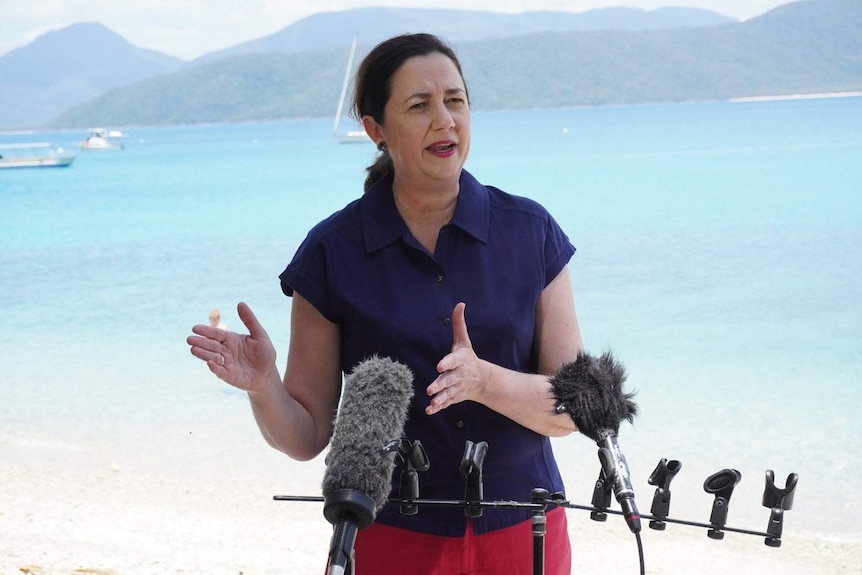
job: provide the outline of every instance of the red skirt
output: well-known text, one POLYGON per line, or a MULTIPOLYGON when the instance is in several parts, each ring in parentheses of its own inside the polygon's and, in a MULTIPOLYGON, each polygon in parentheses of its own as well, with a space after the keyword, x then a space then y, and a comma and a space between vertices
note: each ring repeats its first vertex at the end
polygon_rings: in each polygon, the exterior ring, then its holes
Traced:
MULTIPOLYGON (((354 546, 355 554, 354 574, 359 575, 531 575, 533 571, 533 541, 531 519, 508 528, 477 535, 472 531, 472 523, 468 520, 465 537, 448 537, 425 534, 375 523, 359 532, 354 546)), ((571 549, 568 535, 565 509, 557 508, 548 512, 544 542, 544 575, 571 575, 571 549)))

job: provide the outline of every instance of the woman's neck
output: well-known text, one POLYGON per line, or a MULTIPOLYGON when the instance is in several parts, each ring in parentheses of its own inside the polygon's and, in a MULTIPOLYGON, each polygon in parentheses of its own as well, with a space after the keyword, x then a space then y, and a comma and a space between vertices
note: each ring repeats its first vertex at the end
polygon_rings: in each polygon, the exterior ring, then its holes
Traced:
POLYGON ((404 220, 408 228, 417 240, 427 249, 430 254, 434 254, 437 239, 440 229, 452 219, 457 203, 459 190, 457 181, 452 185, 436 188, 431 187, 419 189, 414 187, 409 187, 396 181, 393 185, 393 197, 399 213, 404 220))

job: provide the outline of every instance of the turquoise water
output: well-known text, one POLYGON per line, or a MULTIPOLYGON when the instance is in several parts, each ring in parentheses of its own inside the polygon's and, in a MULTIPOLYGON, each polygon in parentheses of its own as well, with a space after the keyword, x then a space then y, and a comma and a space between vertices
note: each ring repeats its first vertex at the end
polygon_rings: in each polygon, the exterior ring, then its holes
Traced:
MULTIPOLYGON (((653 489, 645 480, 661 457, 680 459, 684 467, 675 482, 673 515, 700 522, 708 519, 712 499, 701 490, 704 478, 724 467, 738 468, 744 476, 733 498, 729 525, 764 530, 769 512, 759 506, 765 469, 774 469, 779 486, 791 471, 801 475, 795 506, 787 515, 785 532, 859 533, 856 521, 862 490, 859 416, 862 376, 862 97, 848 98, 474 113, 473 146, 467 168, 483 182, 539 200, 553 212, 578 249, 571 270, 582 330, 590 351, 612 350, 626 364, 642 413, 633 426, 623 426, 620 440, 630 462, 642 511, 648 511, 653 489)), ((161 447, 183 433, 218 436, 242 429, 242 441, 260 441, 242 397, 214 379, 188 353, 183 339, 216 306, 231 329, 241 327, 234 311, 237 300, 250 302, 285 357, 290 303, 280 292, 277 277, 310 227, 360 194, 363 169, 375 151, 371 145, 336 145, 327 119, 280 123, 129 128, 124 152, 80 153, 70 169, 0 171, 0 390, 0 441, 77 442, 129 446, 154 460, 171 456, 161 447)), ((593 445, 575 435, 555 442, 571 500, 587 504, 598 469, 593 445)), ((2 140, 47 139, 71 148, 84 132, 0 136, 2 140)), ((191 465, 217 466, 205 449, 191 465)))

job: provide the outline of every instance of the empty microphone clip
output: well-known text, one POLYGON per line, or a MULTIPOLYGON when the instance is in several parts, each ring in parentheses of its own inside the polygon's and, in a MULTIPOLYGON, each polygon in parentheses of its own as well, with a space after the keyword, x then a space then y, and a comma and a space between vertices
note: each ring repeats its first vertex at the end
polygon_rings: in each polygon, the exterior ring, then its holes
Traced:
POLYGON ((424 448, 419 440, 413 441, 404 438, 387 443, 386 450, 395 452, 398 460, 405 465, 401 472, 399 485, 400 511, 401 515, 417 515, 419 506, 414 502, 420 496, 418 471, 427 471, 430 467, 430 462, 424 448))
POLYGON ((724 538, 724 533, 722 529, 726 524, 728 511, 729 501, 735 487, 741 479, 742 475, 738 470, 734 469, 726 468, 708 477, 704 483, 704 490, 708 493, 713 494, 715 497, 710 518, 710 524, 714 527, 708 530, 707 534, 710 538, 719 540, 724 538))
POLYGON ((783 511, 792 509, 796 486, 798 479, 798 475, 794 473, 789 474, 784 488, 775 487, 773 470, 766 470, 766 483, 762 501, 763 506, 771 509, 767 532, 769 536, 765 538, 765 545, 772 547, 780 547, 783 527, 783 511))
POLYGON ((681 470, 681 462, 677 460, 669 460, 662 458, 648 479, 649 484, 657 487, 654 495, 650 513, 653 517, 649 524, 650 529, 663 531, 666 527, 664 519, 668 518, 671 497, 670 484, 674 477, 681 470))
POLYGON ((481 517, 483 513, 481 503, 483 499, 482 467, 488 448, 487 442, 483 441, 477 443, 467 440, 465 444, 465 451, 459 468, 461 475, 465 480, 465 516, 470 517, 481 517))

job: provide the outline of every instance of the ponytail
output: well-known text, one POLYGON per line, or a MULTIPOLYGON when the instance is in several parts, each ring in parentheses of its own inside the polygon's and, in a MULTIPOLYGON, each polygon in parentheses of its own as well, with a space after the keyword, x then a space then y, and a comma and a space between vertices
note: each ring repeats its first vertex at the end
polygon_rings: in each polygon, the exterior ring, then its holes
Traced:
POLYGON ((364 183, 364 187, 363 191, 366 192, 378 181, 384 178, 394 178, 394 168, 392 160, 388 150, 383 150, 376 158, 373 164, 366 168, 367 175, 364 183))

